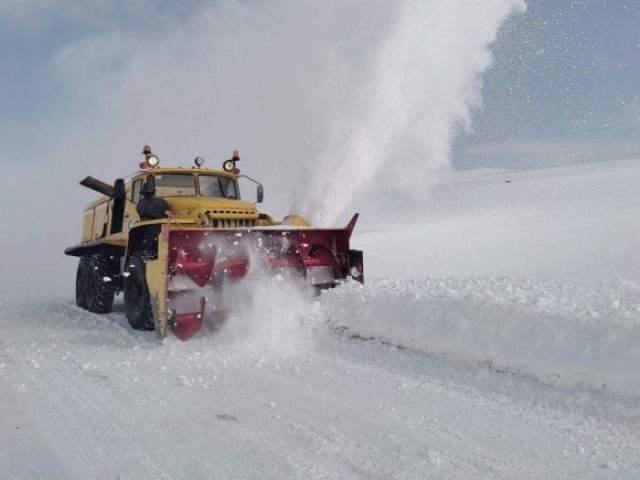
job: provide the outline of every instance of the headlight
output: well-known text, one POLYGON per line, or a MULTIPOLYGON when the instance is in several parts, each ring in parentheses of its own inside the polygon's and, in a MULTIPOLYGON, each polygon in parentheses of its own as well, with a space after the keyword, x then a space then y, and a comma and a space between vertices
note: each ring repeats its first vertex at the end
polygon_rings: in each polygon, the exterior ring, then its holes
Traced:
POLYGON ((204 163, 204 158, 202 157, 196 157, 194 161, 196 166, 199 167, 201 167, 204 163))
POLYGON ((146 161, 147 165, 151 168, 156 168, 159 164, 159 158, 154 155, 150 154, 146 156, 146 161))
POLYGON ((235 162, 232 160, 226 160, 223 165, 223 169, 228 172, 233 172, 235 169, 235 162))

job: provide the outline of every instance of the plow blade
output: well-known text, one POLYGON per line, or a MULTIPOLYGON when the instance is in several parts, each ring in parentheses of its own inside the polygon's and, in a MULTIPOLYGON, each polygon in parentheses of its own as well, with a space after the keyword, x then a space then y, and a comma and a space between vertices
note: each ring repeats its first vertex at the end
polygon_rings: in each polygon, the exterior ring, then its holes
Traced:
POLYGON ((362 252, 349 249, 349 242, 357 214, 347 227, 342 229, 321 229, 310 227, 270 227, 246 229, 181 229, 169 219, 162 227, 158 240, 157 258, 146 261, 146 275, 152 306, 155 328, 158 337, 164 338, 170 330, 181 340, 187 340, 197 333, 206 321, 215 327, 224 322, 233 305, 225 305, 223 293, 246 276, 250 269, 256 269, 264 275, 285 273, 304 280, 319 288, 331 287, 349 276, 362 282, 362 252))

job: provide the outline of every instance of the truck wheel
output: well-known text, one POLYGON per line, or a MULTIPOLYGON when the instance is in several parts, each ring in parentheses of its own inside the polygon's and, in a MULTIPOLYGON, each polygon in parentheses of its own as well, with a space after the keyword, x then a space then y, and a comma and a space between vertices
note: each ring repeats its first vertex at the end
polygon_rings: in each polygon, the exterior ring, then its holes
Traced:
POLYGON ((80 257, 77 271, 76 280, 76 305, 81 308, 87 309, 87 300, 86 296, 87 288, 87 279, 89 268, 90 256, 84 255, 80 257))
POLYGON ((112 309, 115 295, 116 283, 112 278, 113 272, 113 261, 107 256, 103 254, 96 254, 91 256, 88 265, 86 285, 86 299, 87 309, 94 313, 109 313, 112 309))
POLYGON ((145 263, 142 257, 134 254, 130 259, 127 269, 129 275, 126 278, 124 284, 124 298, 126 314, 128 321, 132 328, 136 330, 154 330, 154 324, 149 291, 146 279, 146 268, 145 263))

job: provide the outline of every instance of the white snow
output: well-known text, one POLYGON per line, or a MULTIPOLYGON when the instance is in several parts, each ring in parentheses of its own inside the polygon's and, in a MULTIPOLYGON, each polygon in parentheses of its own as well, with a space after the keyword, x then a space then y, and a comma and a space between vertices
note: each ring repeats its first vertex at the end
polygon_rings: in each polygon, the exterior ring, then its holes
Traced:
POLYGON ((474 277, 418 280, 375 280, 363 287, 354 282, 324 294, 322 304, 328 320, 333 326, 347 328, 351 334, 417 350, 435 356, 482 365, 486 364, 497 370, 529 375, 544 383, 573 387, 586 387, 640 397, 640 285, 626 281, 542 279, 522 277, 474 277))
POLYGON ((365 251, 365 286, 350 282, 309 301, 302 289, 273 278, 248 282, 232 293, 240 307, 219 332, 205 328, 188 343, 170 337, 160 344, 152 332, 138 332, 129 328, 120 299, 110 315, 94 315, 76 307, 71 297, 26 302, 6 295, 0 298, 0 478, 640 478, 640 346, 639 232, 634 213, 639 203, 640 165, 627 161, 533 172, 458 172, 441 185, 427 204, 410 204, 400 212, 363 213, 352 244, 365 251))
POLYGON ((405 198, 405 208, 397 207, 402 199, 382 197, 379 204, 367 204, 353 235, 353 242, 365 252, 365 275, 411 278, 487 275, 516 275, 603 278, 623 278, 640 281, 640 261, 638 207, 640 203, 640 158, 628 160, 531 171, 478 171, 454 172, 431 193, 428 201, 419 203, 405 198))

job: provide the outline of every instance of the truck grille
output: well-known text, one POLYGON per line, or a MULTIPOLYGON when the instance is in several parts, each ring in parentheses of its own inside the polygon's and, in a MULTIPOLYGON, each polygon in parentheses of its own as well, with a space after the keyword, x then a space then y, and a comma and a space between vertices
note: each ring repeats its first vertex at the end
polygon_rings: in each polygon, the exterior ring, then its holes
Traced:
POLYGON ((218 218, 221 216, 242 215, 250 212, 234 211, 206 211, 206 218, 208 222, 207 228, 219 228, 223 229, 230 228, 249 228, 257 226, 257 218, 218 218))

